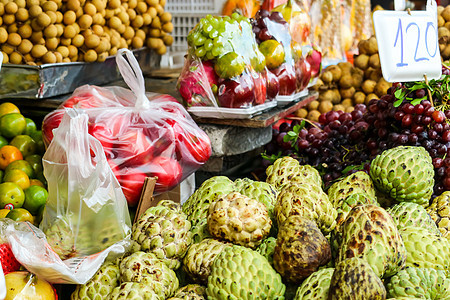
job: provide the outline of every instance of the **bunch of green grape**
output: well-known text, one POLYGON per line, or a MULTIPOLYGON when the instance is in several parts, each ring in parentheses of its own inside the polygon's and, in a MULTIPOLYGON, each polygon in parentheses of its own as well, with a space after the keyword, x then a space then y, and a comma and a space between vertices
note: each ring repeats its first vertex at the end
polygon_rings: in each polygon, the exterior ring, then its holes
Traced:
POLYGON ((208 15, 200 21, 188 35, 187 40, 192 53, 203 60, 212 60, 217 58, 228 52, 237 51, 237 48, 244 42, 245 38, 242 34, 242 25, 248 25, 251 31, 251 25, 248 18, 235 13, 231 17, 227 16, 221 17, 208 15))

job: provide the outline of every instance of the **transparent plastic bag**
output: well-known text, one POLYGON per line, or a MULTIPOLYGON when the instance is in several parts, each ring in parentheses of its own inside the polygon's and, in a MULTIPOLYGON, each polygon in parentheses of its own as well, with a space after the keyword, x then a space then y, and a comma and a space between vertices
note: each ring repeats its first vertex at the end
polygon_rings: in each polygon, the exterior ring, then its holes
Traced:
POLYGON ((246 108, 265 103, 267 98, 267 77, 265 71, 265 61, 264 56, 259 50, 252 31, 252 27, 248 18, 233 13, 232 16, 216 17, 209 15, 202 19, 188 35, 188 55, 177 83, 177 88, 187 107, 194 106, 203 106, 237 108, 246 108))
POLYGON ((207 161, 211 154, 211 147, 209 138, 192 119, 183 106, 170 96, 151 93, 146 94, 144 80, 138 64, 131 52, 127 50, 119 50, 117 61, 121 74, 132 91, 119 87, 109 87, 83 86, 75 90, 72 96, 62 104, 62 108, 51 113, 44 118, 42 129, 46 145, 52 138, 52 130, 58 127, 65 108, 70 107, 84 108, 89 117, 89 133, 99 140, 103 147, 107 160, 119 182, 130 206, 137 206, 139 200, 145 177, 158 177, 154 193, 159 194, 170 190, 191 174, 207 161), (122 55, 126 53, 127 61, 122 55))

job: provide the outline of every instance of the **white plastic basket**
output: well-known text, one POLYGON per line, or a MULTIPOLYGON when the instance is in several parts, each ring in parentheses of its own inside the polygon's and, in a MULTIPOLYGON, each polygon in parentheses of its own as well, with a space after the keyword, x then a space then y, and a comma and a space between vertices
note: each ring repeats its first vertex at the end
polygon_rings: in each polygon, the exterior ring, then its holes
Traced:
POLYGON ((174 27, 172 34, 174 40, 173 44, 168 48, 168 52, 162 57, 161 64, 162 67, 179 68, 183 66, 184 56, 188 48, 187 37, 189 33, 200 20, 208 14, 215 15, 221 15, 223 6, 226 0, 168 0, 164 9, 172 14, 172 23, 174 27))

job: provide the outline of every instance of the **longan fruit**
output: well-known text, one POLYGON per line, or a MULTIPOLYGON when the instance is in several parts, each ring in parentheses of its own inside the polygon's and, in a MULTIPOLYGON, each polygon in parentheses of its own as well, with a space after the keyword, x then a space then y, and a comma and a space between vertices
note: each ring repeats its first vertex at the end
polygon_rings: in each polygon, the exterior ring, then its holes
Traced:
POLYGON ((127 48, 127 42, 124 38, 120 38, 120 41, 119 48, 127 48))
POLYGON ((12 2, 8 2, 4 7, 6 15, 7 14, 15 14, 18 10, 19 7, 18 6, 16 3, 11 1, 12 2))
POLYGON ((139 39, 145 40, 146 36, 145 32, 141 29, 137 29, 135 32, 135 36, 141 38, 139 39))
POLYGON ((157 0, 146 0, 147 4, 150 6, 155 6, 159 4, 159 1, 157 0))
POLYGON ((15 0, 14 2, 17 4, 18 8, 25 8, 26 6, 26 0, 15 0))
POLYGON ((109 0, 108 3, 108 7, 112 9, 115 9, 120 7, 121 5, 121 1, 119 0, 109 0))
POLYGON ((26 0, 26 6, 29 8, 34 5, 39 5, 40 3, 40 1, 38 0, 26 0))
POLYGON ((56 62, 58 63, 62 62, 63 58, 61 54, 62 53, 56 52, 54 52, 54 54, 56 58, 56 62))
POLYGON ((159 17, 154 17, 156 18, 153 18, 151 25, 152 28, 159 28, 157 29, 161 28, 161 23, 159 17))
POLYGON ((353 97, 355 105, 358 104, 364 104, 366 96, 363 92, 360 91, 356 92, 353 96, 353 97))
POLYGON ((70 58, 66 57, 67 58, 63 58, 62 62, 64 63, 68 63, 72 62, 70 58))
POLYGON ((126 26, 125 32, 123 33, 123 37, 126 39, 132 39, 134 37, 135 33, 134 29, 130 26, 126 26))
POLYGON ((149 38, 147 41, 147 47, 151 48, 152 49, 156 49, 164 45, 163 41, 161 39, 155 38, 149 38))
POLYGON ((1 47, 2 51, 8 54, 8 55, 14 52, 14 47, 11 46, 5 43, 5 45, 4 43, 1 47))
POLYGON ((94 51, 96 50, 91 49, 87 51, 84 55, 84 61, 87 62, 94 62, 97 60, 97 56, 98 57, 96 52, 94 51))
POLYGON ((148 11, 146 12, 153 18, 155 18, 157 15, 157 11, 155 7, 149 7, 148 11))
POLYGON ((44 36, 47 38, 54 38, 56 37, 58 33, 58 29, 56 25, 50 24, 52 25, 47 26, 44 30, 44 36))
POLYGON ((8 39, 8 33, 5 28, 1 27, 0 28, 0 44, 5 44, 8 39))
POLYGON ((128 3, 128 7, 132 9, 134 9, 137 5, 138 1, 136 0, 129 0, 128 3))
POLYGON ((79 18, 77 23, 78 23, 80 28, 83 29, 87 29, 91 27, 93 21, 92 16, 85 14, 79 18))
POLYGON ((157 38, 161 36, 161 30, 159 29, 153 29, 155 28, 151 29, 149 33, 150 37, 152 37, 157 38))
POLYGON ((92 34, 86 37, 85 38, 85 43, 84 43, 87 48, 95 48, 100 44, 100 40, 99 36, 95 35, 96 34, 92 34))
POLYGON ((104 20, 101 14, 99 13, 97 13, 92 16, 92 23, 96 25, 101 25, 101 24, 104 20))
POLYGON ((125 12, 126 12, 126 11, 128 8, 128 3, 122 3, 121 6, 121 8, 123 8, 125 12))
POLYGON ((113 47, 119 46, 120 44, 120 34, 119 36, 115 35, 113 35, 111 36, 111 40, 110 42, 113 47))
POLYGON ((9 58, 8 54, 3 51, 2 50, 3 58, 2 63, 5 64, 9 62, 9 58))
POLYGON ((22 40, 21 36, 17 33, 9 33, 7 41, 11 46, 15 47, 19 46, 22 41, 22 40))
POLYGON ((105 32, 102 26, 98 25, 94 25, 93 27, 92 25, 92 29, 93 33, 97 34, 98 36, 102 36, 105 32))
POLYGON ((165 32, 170 33, 172 32, 174 27, 173 24, 169 22, 170 23, 166 23, 162 26, 162 30, 165 32))
POLYGON ((131 42, 132 44, 132 39, 128 39, 126 40, 127 48, 130 48, 131 42))
POLYGON ((332 110, 333 106, 333 104, 332 102, 327 100, 328 101, 322 101, 319 103, 318 110, 321 113, 325 113, 332 110))
POLYGON ((116 47, 112 47, 109 51, 109 55, 112 55, 110 56, 115 55, 116 55, 118 50, 118 48, 116 47))
POLYGON ((30 39, 34 44, 38 44, 39 42, 43 37, 43 33, 42 31, 38 31, 36 32, 32 32, 31 37, 30 35, 30 39))
POLYGON ((118 32, 123 35, 124 31, 125 33, 126 28, 127 27, 123 24, 121 24, 117 29, 118 32))
POLYGON ((142 48, 144 45, 144 40, 139 37, 135 36, 132 40, 131 46, 133 47, 131 48, 137 49, 142 48))
POLYGON ((306 118, 306 117, 308 113, 308 112, 305 108, 301 108, 297 110, 294 113, 294 115, 300 118, 306 118))
POLYGON ((75 11, 75 14, 77 19, 81 17, 84 13, 82 8, 81 7, 75 11))
POLYGON ((42 27, 45 27, 51 24, 51 19, 49 15, 45 13, 41 13, 37 18, 37 24, 42 27))
POLYGON ((105 11, 105 19, 112 19, 110 18, 114 17, 115 13, 113 10, 107 9, 105 11))
POLYGON ((61 38, 60 40, 60 44, 64 46, 68 46, 71 45, 71 39, 69 38, 61 38))
POLYGON ((5 12, 4 4, 0 2, 0 15, 3 15, 5 12))
POLYGON ((83 36, 85 38, 90 35, 94 33, 93 32, 91 29, 86 29, 88 30, 85 30, 81 33, 83 36))
POLYGON ((18 32, 18 28, 17 23, 14 23, 12 24, 7 27, 7 31, 10 33, 16 33, 18 32))
POLYGON ((163 8, 164 8, 166 4, 166 0, 160 0, 159 3, 163 8))
POLYGON ((164 12, 160 17, 161 22, 164 23, 171 22, 172 18, 172 17, 171 13, 167 12, 164 12))
POLYGON ((143 19, 144 26, 147 26, 151 24, 153 19, 152 18, 149 14, 146 13, 142 15, 143 19))
POLYGON ((316 100, 315 100, 311 102, 307 105, 308 110, 317 110, 319 106, 320 102, 316 100))
POLYGON ((130 21, 130 19, 129 15, 125 12, 120 12, 117 16, 121 21, 124 24, 128 25, 130 21))
POLYGON ((58 10, 56 13, 56 22, 54 23, 62 23, 64 18, 64 15, 58 10))
POLYGON ((45 55, 48 51, 46 47, 43 45, 34 45, 31 51, 31 55, 35 58, 40 58, 45 55))
POLYGON ((57 19, 57 15, 56 12, 52 11, 47 11, 46 14, 50 17, 51 23, 52 24, 56 23, 57 19))
POLYGON ((42 13, 42 8, 38 5, 34 5, 30 7, 28 13, 29 11, 29 15, 33 18, 37 17, 38 16, 42 13))
POLYGON ((48 64, 52 63, 56 63, 57 62, 56 57, 54 53, 49 51, 49 52, 46 53, 42 58, 42 62, 44 63, 48 63, 48 64))
POLYGON ((347 98, 345 99, 340 103, 346 108, 352 106, 352 99, 347 98))
POLYGON ((26 54, 30 52, 33 46, 32 42, 26 39, 23 39, 20 45, 19 45, 17 49, 20 53, 25 55, 26 54))
POLYGON ((64 35, 63 33, 64 38, 69 39, 74 38, 77 33, 75 26, 71 25, 67 25, 64 29, 64 35))
POLYGON ((39 32, 43 30, 45 28, 41 26, 38 23, 36 18, 32 20, 30 24, 31 24, 32 30, 34 32, 39 32))
POLYGON ((73 57, 77 56, 78 54, 78 48, 72 45, 70 45, 67 47, 69 51, 69 55, 68 56, 72 58, 73 57))
POLYGON ((55 26, 57 29, 57 37, 59 37, 63 35, 64 33, 65 26, 61 24, 55 24, 55 26))
POLYGON ((102 53, 108 51, 109 51, 110 47, 110 43, 106 40, 104 40, 100 42, 99 46, 94 49, 97 53, 102 53))
MULTIPOLYGON (((127 15, 129 16, 129 20, 131 21, 135 19, 136 15, 137 15, 134 9, 127 9, 127 15)), ((156 10, 155 11, 156 13, 156 10)))
POLYGON ((54 37, 52 38, 47 38, 45 44, 48 50, 54 50, 58 47, 60 40, 58 38, 54 37))
POLYGON ((84 13, 90 15, 90 16, 94 16, 97 12, 97 9, 95 5, 91 3, 86 3, 86 5, 82 8, 84 9, 84 13))
POLYGON ((58 9, 58 7, 56 3, 51 1, 49 1, 45 2, 42 6, 42 8, 44 12, 51 11, 56 12, 58 9))
POLYGON ((3 20, 3 23, 7 25, 13 24, 15 21, 15 15, 13 14, 6 14, 2 16, 3 20))
POLYGON ((26 53, 28 54, 23 55, 23 59, 28 65, 30 62, 34 62, 34 59, 30 53, 26 53))
POLYGON ((148 8, 146 3, 144 2, 138 2, 136 7, 136 11, 141 14, 142 14, 146 13, 148 8))
MULTIPOLYGON (((24 24, 18 28, 18 32, 22 38, 30 38, 32 33, 32 29, 30 25, 28 24, 24 24)), ((1 40, 0 42, 1 44, 1 40)))
POLYGON ((66 3, 66 9, 75 11, 79 9, 81 6, 80 1, 78 0, 68 0, 66 3))
POLYGON ((118 29, 121 26, 119 25, 123 25, 121 21, 118 17, 114 16, 113 17, 109 19, 108 24, 110 28, 118 29))
POLYGON ((100 62, 104 62, 108 56, 108 52, 103 52, 99 54, 98 53, 97 61, 100 62))
POLYGON ((369 100, 375 99, 379 99, 377 95, 373 93, 371 93, 367 95, 365 99, 365 104, 368 105, 368 103, 371 101, 369 100))
POLYGON ((166 46, 171 46, 173 44, 173 40, 174 42, 173 36, 167 35, 163 37, 163 41, 166 46))
POLYGON ((63 23, 67 25, 71 25, 71 24, 75 23, 76 19, 76 15, 74 11, 66 11, 64 14, 63 19, 63 23))
POLYGON ((98 11, 105 10, 107 6, 107 0, 92 0, 91 2, 95 5, 98 11))
POLYGON ((12 64, 21 64, 23 58, 21 54, 15 51, 9 55, 9 62, 12 64))
POLYGON ((69 55, 69 50, 67 46, 60 46, 58 47, 57 47, 56 51, 61 54, 63 58, 68 57, 69 55))
POLYGON ((155 7, 155 8, 159 17, 161 15, 164 13, 164 8, 159 4, 158 3, 155 7))
POLYGON ((20 22, 24 22, 28 20, 29 16, 28 10, 24 8, 19 8, 16 14, 15 15, 16 20, 20 22))
POLYGON ((84 41, 85 39, 83 35, 79 34, 78 34, 73 38, 72 39, 72 45, 73 45, 77 47, 82 47, 84 43, 84 41))
POLYGON ((142 27, 144 23, 143 17, 141 15, 137 15, 134 19, 131 24, 132 24, 133 27, 138 28, 142 27))

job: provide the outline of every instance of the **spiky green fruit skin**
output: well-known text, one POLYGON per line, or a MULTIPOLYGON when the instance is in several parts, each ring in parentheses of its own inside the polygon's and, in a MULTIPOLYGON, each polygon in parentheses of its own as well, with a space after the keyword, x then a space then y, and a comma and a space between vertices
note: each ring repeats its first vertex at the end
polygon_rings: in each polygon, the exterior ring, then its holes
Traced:
POLYGON ((360 194, 367 195, 367 202, 372 202, 367 204, 375 204, 376 200, 374 187, 369 175, 362 171, 358 171, 338 181, 331 185, 327 192, 328 193, 329 201, 333 204, 335 208, 340 208, 345 200, 350 196, 356 194, 360 194))
MULTIPOLYGON (((151 288, 145 284, 141 283, 131 282, 124 282, 119 286, 115 288, 107 299, 110 300, 161 300, 165 298, 160 298, 157 294, 153 292, 151 288)), ((102 298, 105 299, 107 298, 102 298)))
POLYGON ((210 234, 217 238, 226 240, 236 244, 252 248, 256 248, 261 243, 263 239, 267 237, 271 229, 272 223, 265 205, 256 200, 252 199, 237 192, 233 192, 218 199, 210 205, 207 219, 208 225, 208 230, 210 234))
POLYGON ((77 285, 76 289, 71 295, 71 300, 103 300, 111 293, 113 289, 119 285, 119 267, 112 263, 105 263, 97 272, 86 284, 82 285, 77 285))
POLYGON ((276 246, 274 251, 273 260, 274 267, 287 282, 300 284, 302 280, 316 271, 319 267, 328 263, 331 258, 331 249, 327 240, 314 222, 310 220, 297 215, 292 215, 287 219, 279 229, 276 246))
POLYGON ((212 238, 212 235, 208 232, 207 218, 204 219, 199 221, 196 225, 191 227, 192 237, 192 242, 193 244, 198 243, 205 239, 210 238, 212 238))
POLYGON ((163 262, 156 257, 153 253, 149 253, 138 251, 124 258, 120 263, 120 280, 123 282, 137 282, 143 283, 150 287, 160 298, 164 299, 172 296, 179 286, 179 282, 175 272, 171 269, 163 262))
POLYGON ((245 247, 234 245, 223 250, 216 258, 211 268, 211 274, 208 278, 208 283, 206 291, 208 299, 248 300, 253 299, 270 300, 275 299, 284 300, 285 286, 282 282, 281 277, 272 267, 265 258, 255 251, 245 247))
POLYGON ((226 247, 230 247, 231 244, 226 243, 213 239, 205 239, 199 243, 191 245, 184 259, 183 264, 183 268, 189 276, 194 282, 203 283, 207 283, 207 279, 210 274, 211 266, 214 260, 226 247))
POLYGON ((206 300, 206 287, 196 284, 190 284, 185 286, 178 289, 173 297, 168 299, 169 300, 206 300))
POLYGON ((450 263, 450 251, 448 239, 438 235, 430 233, 427 229, 416 227, 408 227, 400 230, 400 233, 404 242, 407 252, 406 266, 425 268, 432 268, 438 270, 442 270, 447 273, 449 271, 450 263))
POLYGON ((161 200, 157 203, 157 207, 158 206, 166 207, 174 211, 179 213, 183 210, 181 210, 181 205, 178 203, 172 200, 161 200))
POLYGON ((259 253, 267 259, 272 266, 273 264, 273 255, 275 250, 276 242, 277 244, 277 239, 273 237, 267 237, 256 250, 259 253))
POLYGON ((329 203, 328 197, 321 188, 315 185, 304 185, 296 183, 291 183, 284 186, 280 193, 279 193, 275 207, 275 213, 278 225, 281 226, 290 215, 298 215, 316 222, 320 229, 326 234, 333 230, 336 224, 335 220, 337 216, 336 210, 330 202, 329 203))
POLYGON ((357 257, 353 257, 342 261, 337 264, 331 279, 328 299, 332 300, 353 299, 371 299, 375 300, 378 299, 382 300, 386 299, 386 290, 381 280, 366 261, 357 257))
POLYGON ((133 239, 132 251, 141 251, 150 252, 154 254, 171 268, 176 269, 180 267, 182 259, 192 241, 191 225, 186 216, 183 212, 178 212, 166 206, 156 206, 148 209, 144 214, 139 217, 138 221, 133 224, 132 231, 132 241, 133 239))
POLYGON ((254 180, 247 178, 239 178, 235 180, 234 183, 236 190, 236 191, 240 192, 244 186, 245 186, 254 182, 255 182, 254 180))
POLYGON ((301 285, 297 290, 294 300, 328 300, 329 294, 329 290, 332 276, 334 272, 334 268, 325 268, 315 272, 303 281, 301 285))
POLYGON ((396 275, 392 276, 386 286, 388 297, 396 298, 401 297, 414 297, 424 299, 450 299, 450 279, 447 279, 446 275, 443 271, 427 268, 406 267, 406 268, 398 272, 396 275))
POLYGON ((271 184, 264 182, 260 182, 254 181, 244 185, 239 191, 242 194, 250 198, 257 200, 265 205, 271 219, 275 221, 274 215, 273 210, 274 212, 274 206, 278 195, 278 191, 271 184))
POLYGON ((432 159, 428 152, 423 147, 405 146, 401 146, 386 150, 379 155, 371 162, 370 171, 370 175, 376 187, 399 202, 413 202, 421 205, 428 206, 433 191, 434 183, 434 168, 432 164, 432 159))
POLYGON ((201 186, 190 196, 182 206, 182 210, 188 217, 189 222, 190 220, 192 227, 202 220, 207 218, 207 216, 210 204, 222 196, 237 190, 233 181, 231 181, 228 177, 224 176, 215 176, 210 178, 203 182, 201 186))
POLYGON ((426 209, 437 226, 442 236, 450 240, 450 233, 449 235, 450 227, 450 191, 446 191, 439 196, 433 199, 431 205, 426 209))
POLYGON ((283 186, 287 184, 292 182, 313 184, 319 187, 323 186, 322 185, 322 180, 320 175, 318 171, 311 166, 307 165, 302 165, 295 159, 289 156, 285 156, 276 160, 273 164, 266 169, 266 173, 267 177, 266 182, 272 184, 277 190, 281 190, 283 186))
POLYGON ((399 229, 407 227, 420 227, 428 230, 434 234, 441 235, 435 223, 427 212, 422 206, 415 203, 409 202, 401 202, 386 210, 392 217, 398 228, 399 229))
POLYGON ((382 277, 390 277, 399 271, 405 265, 406 257, 406 251, 405 246, 397 228, 392 218, 383 208, 373 205, 357 205, 350 211, 341 227, 341 231, 342 243, 339 248, 338 262, 342 261, 348 258, 357 257, 361 258, 368 262, 377 276, 382 277))

